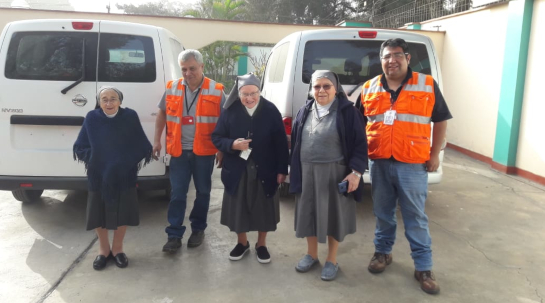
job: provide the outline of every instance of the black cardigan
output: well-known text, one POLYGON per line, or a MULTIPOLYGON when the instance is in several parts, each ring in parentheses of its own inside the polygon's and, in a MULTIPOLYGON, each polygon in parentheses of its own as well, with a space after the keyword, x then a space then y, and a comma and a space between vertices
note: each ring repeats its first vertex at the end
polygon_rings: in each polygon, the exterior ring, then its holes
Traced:
POLYGON ((240 138, 247 138, 249 134, 252 141, 250 145, 252 151, 250 156, 256 164, 258 178, 262 183, 266 196, 273 197, 278 187, 277 180, 277 174, 288 174, 288 162, 289 154, 286 134, 280 113, 274 104, 261 97, 253 116, 249 115, 238 98, 231 106, 223 111, 212 135, 212 141, 217 148, 224 153, 223 164, 221 178, 227 192, 231 195, 235 194, 242 175, 246 168, 247 161, 240 157, 240 151, 231 149, 234 140, 240 138))

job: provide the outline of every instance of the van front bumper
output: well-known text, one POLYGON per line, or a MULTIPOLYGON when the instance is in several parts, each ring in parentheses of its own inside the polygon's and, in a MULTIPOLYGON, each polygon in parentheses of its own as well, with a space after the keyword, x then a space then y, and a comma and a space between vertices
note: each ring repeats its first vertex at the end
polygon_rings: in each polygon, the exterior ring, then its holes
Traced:
MULTIPOLYGON (((6 190, 10 191, 22 189, 25 190, 86 190, 88 189, 86 177, 46 177, 24 176, 0 176, 0 190, 6 190)), ((166 189, 170 184, 168 172, 167 174, 159 176, 139 176, 137 182, 138 189, 143 190, 153 190, 166 189)))

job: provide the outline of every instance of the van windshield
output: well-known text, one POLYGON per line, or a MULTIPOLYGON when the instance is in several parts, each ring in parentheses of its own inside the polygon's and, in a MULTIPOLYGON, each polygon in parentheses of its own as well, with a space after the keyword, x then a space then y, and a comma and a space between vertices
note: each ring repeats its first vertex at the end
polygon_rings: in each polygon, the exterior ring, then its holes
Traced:
MULTIPOLYGON (((330 70, 337 73, 342 84, 349 85, 354 85, 365 82, 370 79, 382 73, 382 69, 379 56, 381 41, 349 40, 323 40, 319 41, 310 41, 306 43, 304 52, 302 80, 305 84, 310 82, 312 73, 316 70, 330 70)), ((425 45, 420 43, 409 43, 409 47, 411 56, 410 66, 414 71, 427 74, 431 74, 429 56, 425 45)))

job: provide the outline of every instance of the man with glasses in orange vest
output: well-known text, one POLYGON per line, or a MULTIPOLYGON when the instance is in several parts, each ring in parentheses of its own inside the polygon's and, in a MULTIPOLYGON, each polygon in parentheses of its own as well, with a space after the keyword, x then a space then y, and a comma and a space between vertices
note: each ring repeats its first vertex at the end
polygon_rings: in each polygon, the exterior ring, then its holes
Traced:
POLYGON ((414 277, 419 281, 422 290, 430 294, 438 294, 440 289, 432 270, 432 259, 431 240, 425 206, 427 195, 428 177, 427 172, 436 171, 440 165, 439 154, 446 134, 447 120, 453 118, 435 80, 431 76, 411 71, 409 64, 411 58, 408 45, 402 38, 386 40, 381 46, 380 53, 383 74, 368 81, 363 85, 361 99, 365 115, 368 121, 366 128, 368 144, 369 165, 372 188, 373 207, 376 218, 375 240, 375 252, 367 269, 372 273, 381 273, 392 261, 392 249, 396 236, 396 208, 398 201, 404 222, 406 238, 409 242, 415 267, 414 277))
POLYGON ((211 142, 211 135, 219 118, 222 106, 225 101, 223 85, 205 77, 203 72, 204 66, 202 54, 198 50, 187 49, 179 54, 178 60, 182 71, 182 78, 167 82, 166 91, 158 106, 153 150, 154 158, 158 159, 162 147, 160 142, 162 133, 166 124, 166 152, 171 156, 170 165, 171 200, 169 204, 167 217, 170 225, 165 230, 168 236, 168 240, 162 250, 169 253, 176 253, 181 246, 181 241, 186 228, 183 224, 186 209, 188 189, 192 176, 196 191, 196 197, 193 208, 189 216, 192 232, 187 244, 188 247, 196 247, 202 244, 207 223, 207 216, 209 208, 214 158, 220 168, 222 156, 211 142))

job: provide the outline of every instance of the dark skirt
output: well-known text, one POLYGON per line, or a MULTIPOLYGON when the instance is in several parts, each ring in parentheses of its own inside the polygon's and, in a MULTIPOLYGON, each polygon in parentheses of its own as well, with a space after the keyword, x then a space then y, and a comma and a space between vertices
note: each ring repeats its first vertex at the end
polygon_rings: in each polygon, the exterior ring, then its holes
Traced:
POLYGON ((223 198, 221 216, 221 224, 227 226, 232 231, 238 234, 251 231, 260 231, 264 232, 275 231, 280 220, 280 216, 278 192, 272 197, 266 197, 263 187, 257 176, 257 170, 254 163, 250 158, 246 166, 246 169, 239 182, 235 195, 229 195, 225 190, 223 198))
POLYGON ((345 165, 338 163, 308 163, 302 162, 302 192, 296 195, 295 220, 295 225, 296 237, 302 238, 307 237, 317 237, 319 243, 325 243, 327 236, 332 236, 336 241, 342 242, 347 234, 352 234, 356 232, 356 205, 355 201, 351 195, 345 196, 338 193, 338 183, 342 181, 346 176, 347 169, 345 165))
POLYGON ((88 194, 86 218, 86 229, 91 230, 97 228, 103 228, 111 230, 115 230, 120 226, 135 226, 139 225, 139 212, 137 194, 136 188, 131 188, 120 193, 119 203, 116 210, 106 211, 105 203, 102 200, 100 192, 95 192, 89 191, 88 194))

